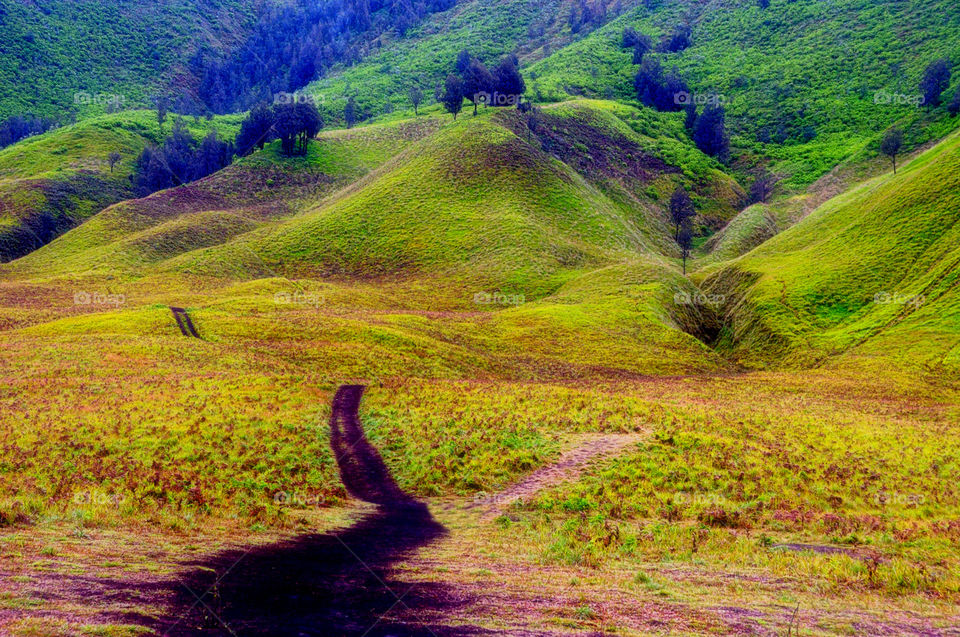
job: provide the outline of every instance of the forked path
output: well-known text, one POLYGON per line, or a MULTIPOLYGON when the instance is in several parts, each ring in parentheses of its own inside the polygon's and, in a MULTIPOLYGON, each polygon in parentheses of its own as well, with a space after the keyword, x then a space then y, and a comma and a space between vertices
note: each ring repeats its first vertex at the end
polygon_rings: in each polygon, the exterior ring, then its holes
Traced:
POLYGON ((526 499, 544 489, 578 477, 589 467, 592 462, 619 454, 628 447, 646 439, 646 434, 594 434, 577 446, 563 453, 557 462, 535 471, 525 479, 501 492, 485 497, 474 506, 483 508, 482 517, 487 520, 501 514, 509 505, 518 500, 526 499))

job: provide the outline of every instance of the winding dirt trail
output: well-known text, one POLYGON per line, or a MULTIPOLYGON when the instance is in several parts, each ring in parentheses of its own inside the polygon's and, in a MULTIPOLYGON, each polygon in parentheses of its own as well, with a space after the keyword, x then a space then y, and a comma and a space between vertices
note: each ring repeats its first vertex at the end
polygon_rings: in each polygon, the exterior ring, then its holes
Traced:
POLYGON ((525 499, 544 489, 578 477, 595 461, 616 455, 630 446, 640 442, 646 438, 646 434, 604 434, 592 436, 588 440, 562 454, 557 462, 537 470, 521 481, 503 491, 479 499, 471 508, 479 507, 483 508, 482 519, 488 520, 501 514, 515 501, 525 499))

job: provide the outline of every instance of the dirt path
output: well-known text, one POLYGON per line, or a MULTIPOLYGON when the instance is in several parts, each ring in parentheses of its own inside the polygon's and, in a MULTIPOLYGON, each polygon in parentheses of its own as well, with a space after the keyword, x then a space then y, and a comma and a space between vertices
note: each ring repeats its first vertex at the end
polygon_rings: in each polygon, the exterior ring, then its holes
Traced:
POLYGON ((591 436, 588 440, 562 454, 557 462, 536 471, 520 482, 499 493, 479 497, 470 508, 481 508, 483 519, 487 520, 502 514, 511 503, 525 499, 544 489, 578 477, 589 467, 590 463, 602 458, 612 456, 645 439, 645 434, 604 434, 591 436))
POLYGON ((434 520, 426 506, 400 490, 375 447, 367 439, 357 413, 364 389, 361 385, 340 386, 334 398, 329 426, 331 446, 343 483, 352 496, 377 506, 350 527, 333 533, 302 535, 280 543, 243 550, 228 550, 202 559, 179 579, 177 604, 154 628, 168 637, 185 637, 198 634, 222 637, 238 635, 315 636, 363 635, 374 636, 445 636, 483 634, 428 623, 424 616, 449 614, 461 602, 441 584, 414 584, 394 579, 393 565, 446 534, 446 530, 434 520), (392 611, 405 613, 412 618, 409 623, 395 624, 383 618, 392 611))
POLYGON ((199 335, 190 317, 185 308, 169 306, 169 308, 173 314, 174 317, 183 336, 200 339, 199 335))

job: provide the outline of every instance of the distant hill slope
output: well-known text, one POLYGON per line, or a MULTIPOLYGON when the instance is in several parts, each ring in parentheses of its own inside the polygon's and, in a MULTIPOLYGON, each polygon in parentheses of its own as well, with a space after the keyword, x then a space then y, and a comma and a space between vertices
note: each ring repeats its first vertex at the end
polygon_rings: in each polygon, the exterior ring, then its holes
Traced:
MULTIPOLYGON (((723 369, 722 361, 693 335, 705 338, 703 308, 675 302, 677 293, 695 297, 697 289, 679 273, 677 253, 666 222, 665 202, 678 183, 698 192, 736 192, 736 184, 697 150, 643 135, 633 128, 659 132, 658 117, 606 102, 574 102, 543 110, 544 135, 526 135, 516 109, 490 109, 475 118, 426 117, 323 134, 306 158, 282 159, 273 146, 196 183, 113 205, 45 247, 0 268, 0 279, 126 281, 149 299, 192 280, 197 290, 230 286, 203 320, 242 330, 235 315, 277 310, 274 294, 317 299, 318 311, 330 314, 316 338, 347 348, 348 363, 371 347, 383 352, 383 365, 416 349, 425 363, 509 376, 599 373, 675 373, 723 369)), ((107 318, 103 329, 127 329, 107 318)), ((10 319, 20 325, 35 320, 21 315, 10 319)), ((80 328, 88 319, 68 319, 80 328)))
POLYGON ((454 68, 458 53, 466 50, 489 66, 494 66, 505 54, 516 53, 524 65, 588 36, 593 30, 640 4, 643 0, 605 0, 589 3, 594 8, 592 21, 583 24, 579 3, 568 0, 544 0, 537 2, 522 0, 460 0, 453 9, 431 17, 399 39, 382 38, 379 49, 373 51, 361 62, 348 68, 332 69, 330 73, 305 87, 304 92, 316 95, 328 109, 331 121, 340 120, 347 97, 354 95, 359 113, 372 118, 394 110, 411 108, 407 95, 410 87, 415 84, 421 88, 428 102, 433 101, 435 89, 454 68))
POLYGON ((107 101, 117 96, 127 108, 148 106, 156 93, 184 80, 187 71, 186 64, 193 53, 202 48, 217 50, 229 49, 243 39, 252 25, 258 0, 170 0, 162 2, 144 2, 137 0, 43 0, 39 1, 0 2, 0 119, 13 115, 32 113, 60 119, 67 112, 102 113, 107 101))
POLYGON ((890 173, 868 181, 827 202, 806 218, 706 279, 703 288, 724 298, 721 349, 747 364, 785 363, 800 365, 820 364, 832 355, 843 354, 840 360, 868 362, 876 356, 877 364, 947 370, 954 376, 960 366, 960 132, 912 160, 895 175, 890 173))
MULTIPOLYGON (((772 0, 768 9, 761 9, 756 0, 723 0, 707 3, 690 0, 661 0, 635 10, 525 69, 531 94, 550 101, 576 95, 634 99, 633 79, 638 67, 631 63, 632 51, 621 48, 622 31, 630 25, 656 41, 686 21, 692 26, 692 46, 678 53, 654 53, 666 69, 677 67, 695 93, 725 97, 732 142, 748 160, 767 164, 786 177, 785 185, 799 190, 847 159, 875 155, 878 135, 895 122, 906 128, 908 144, 914 145, 943 137, 960 122, 946 114, 944 105, 932 111, 911 106, 926 64, 944 56, 960 67, 960 8, 954 1, 904 2, 896 0, 772 0), (905 104, 888 103, 885 96, 906 95, 905 104)), ((960 73, 955 73, 947 98, 960 86, 960 73)))
MULTIPOLYGON (((96 117, 24 140, 0 151, 0 262, 12 260, 38 248, 89 218, 107 206, 133 196, 130 179, 136 158, 148 144, 158 144, 163 138, 154 112, 130 111, 96 117), (109 165, 108 157, 114 151, 122 157, 112 169, 109 165)), ((224 138, 233 138, 239 126, 239 117, 225 116, 211 122, 186 119, 187 127, 196 138, 213 128, 224 138)), ((165 130, 169 134, 171 124, 167 123, 165 130)))
MULTIPOLYGON (((11 271, 28 271, 50 275, 102 270, 119 273, 141 268, 187 250, 216 243, 314 203, 325 194, 347 185, 403 147, 407 137, 414 139, 432 129, 429 120, 395 128, 387 135, 379 135, 380 129, 374 126, 360 135, 344 132, 311 147, 312 153, 306 158, 279 159, 275 144, 267 150, 242 160, 204 179, 143 198, 119 202, 91 218, 81 226, 49 245, 8 266, 11 271)), ((230 122, 238 119, 228 116, 220 119, 230 122)))
MULTIPOLYGON (((181 223, 191 215, 266 201, 279 201, 292 217, 267 238, 260 231, 243 238, 242 254, 257 252, 278 271, 306 267, 357 274, 410 270, 416 263, 453 265, 472 258, 466 238, 514 230, 511 262, 499 264, 514 273, 525 260, 544 258, 543 246, 523 246, 550 226, 549 243, 557 242, 553 259, 581 259, 606 253, 603 263, 644 252, 674 259, 678 254, 666 226, 666 203, 677 184, 684 184, 709 213, 722 217, 734 214, 741 192, 715 161, 669 135, 672 123, 662 115, 605 102, 580 101, 554 106, 537 114, 543 124, 533 136, 515 109, 485 109, 477 119, 467 115, 454 123, 449 117, 427 116, 323 134, 305 159, 281 159, 274 149, 255 154, 200 182, 113 206, 56 242, 8 267, 9 271, 45 273, 123 270, 125 250, 113 241, 130 242, 133 233, 157 231, 158 224, 181 223), (258 178, 262 170, 308 172, 307 185, 284 191, 285 178, 258 178), (230 196, 212 205, 206 195, 212 192, 230 196), (337 195, 326 202, 309 188, 337 195), (380 241, 399 250, 369 248, 380 241), (364 262, 360 248, 380 265, 364 262), (409 243, 408 230, 423 238, 409 243), (588 232, 589 240, 577 237, 579 232, 588 232), (500 224, 491 220, 504 214, 500 224)), ((134 272, 179 255, 210 270, 228 271, 234 259, 188 253, 196 247, 171 242, 146 262, 132 261, 134 272)), ((491 246, 480 241, 475 247, 478 256, 488 254, 491 246)), ((262 267, 250 273, 261 277, 262 267)))

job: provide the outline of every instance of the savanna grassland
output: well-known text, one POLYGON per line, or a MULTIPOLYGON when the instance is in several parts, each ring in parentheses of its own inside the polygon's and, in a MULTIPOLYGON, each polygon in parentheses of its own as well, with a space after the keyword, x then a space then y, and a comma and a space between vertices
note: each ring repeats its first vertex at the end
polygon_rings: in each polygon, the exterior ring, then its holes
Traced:
MULTIPOLYGON (((339 478, 327 428, 333 391, 346 381, 370 384, 360 412, 364 427, 401 488, 427 502, 449 536, 399 562, 394 571, 407 582, 443 586, 468 605, 431 625, 469 624, 512 634, 601 630, 623 634, 782 633, 824 634, 943 631, 956 624, 959 525, 957 491, 958 390, 950 356, 897 356, 896 329, 956 347, 949 311, 914 325, 910 313, 855 342, 842 341, 814 368, 790 343, 761 357, 735 362, 769 326, 754 317, 778 317, 771 302, 793 306, 791 293, 853 265, 840 260, 798 266, 801 278, 775 280, 789 292, 766 299, 762 276, 723 275, 765 263, 759 251, 685 279, 656 210, 658 202, 689 174, 692 191, 722 192, 727 178, 693 147, 661 145, 643 131, 660 124, 627 107, 585 100, 544 109, 551 156, 503 110, 452 122, 432 115, 321 135, 304 158, 284 159, 273 145, 201 181, 114 206, 3 270, 2 307, 3 494, 6 630, 16 634, 125 634, 156 626, 184 564, 232 547, 265 546, 312 531, 349 524, 358 510, 339 478), (602 434, 633 434, 637 440, 616 456, 598 459, 574 479, 547 486, 528 499, 499 506, 497 493, 602 434), (167 306, 187 307, 201 338, 184 338, 167 306), (125 603, 110 595, 111 585, 155 591, 125 603), (587 162, 576 151, 588 142, 598 149, 587 162), (710 287, 743 280, 758 290, 710 287), (145 534, 156 549, 147 553, 134 534, 145 534), (510 172, 495 159, 512 156, 510 172)), ((820 223, 860 223, 862 236, 902 228, 895 215, 920 219, 928 181, 950 178, 957 142, 951 138, 875 184, 830 202, 776 240, 785 241, 820 223), (857 216, 885 205, 890 187, 900 193, 890 213, 857 216)), ((952 298, 916 288, 896 270, 861 293, 925 294, 935 311, 952 298)), ((855 312, 802 324, 817 339, 864 319, 855 312)), ((801 259, 803 242, 796 238, 778 257, 801 259)), ((402 623, 421 621, 399 607, 387 614, 402 623)))
POLYGON ((936 60, 957 64, 958 11, 947 1, 832 0, 477 1, 291 3, 270 9, 239 0, 96 3, 80 1, 0 5, 0 114, 63 115, 63 125, 0 148, 0 636, 367 635, 960 635, 960 118, 951 110, 960 72, 942 78, 941 103, 912 103, 936 60), (499 108, 455 92, 457 62, 523 83, 524 108, 499 108), (672 84, 723 103, 724 117, 657 103, 634 83, 643 60, 660 64, 672 84), (142 187, 170 158, 217 167, 159 187, 142 187), (703 121, 713 122, 723 149, 705 143, 703 121))

